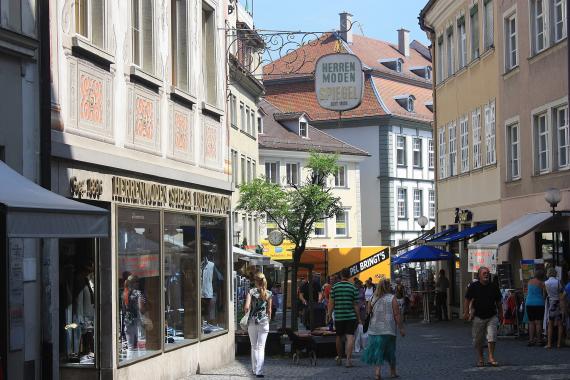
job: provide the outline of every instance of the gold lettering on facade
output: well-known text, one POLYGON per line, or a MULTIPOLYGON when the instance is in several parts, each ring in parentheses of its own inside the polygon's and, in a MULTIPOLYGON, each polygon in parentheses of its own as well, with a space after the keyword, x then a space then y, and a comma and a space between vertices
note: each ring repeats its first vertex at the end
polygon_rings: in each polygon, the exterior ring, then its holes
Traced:
POLYGON ((70 177, 70 190, 72 197, 81 199, 85 196, 92 199, 98 199, 102 196, 103 192, 103 181, 99 179, 90 178, 86 180, 78 180, 76 176, 70 177))

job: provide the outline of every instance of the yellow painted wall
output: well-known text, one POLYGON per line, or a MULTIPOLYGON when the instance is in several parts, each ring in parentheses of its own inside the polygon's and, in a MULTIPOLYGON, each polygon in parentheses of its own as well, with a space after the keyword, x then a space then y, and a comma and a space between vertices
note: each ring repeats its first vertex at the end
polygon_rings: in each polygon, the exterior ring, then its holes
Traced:
MULTIPOLYGON (((363 246, 365 247, 342 248, 328 248, 328 273, 333 274, 362 260, 368 258, 381 251, 387 248, 386 246, 363 246)), ((358 274, 357 277, 362 281, 366 281, 370 276, 376 284, 381 278, 390 278, 390 259, 388 259, 358 274)))

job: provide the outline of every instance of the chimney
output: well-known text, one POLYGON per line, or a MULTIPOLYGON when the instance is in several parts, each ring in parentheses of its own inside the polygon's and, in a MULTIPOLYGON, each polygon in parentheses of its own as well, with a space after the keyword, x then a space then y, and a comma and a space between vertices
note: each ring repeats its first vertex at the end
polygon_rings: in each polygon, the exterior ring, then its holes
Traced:
POLYGON ((352 14, 349 13, 345 11, 341 13, 340 14, 340 28, 339 32, 341 37, 346 43, 351 44, 352 44, 352 14))
POLYGON ((398 30, 398 49, 401 54, 407 57, 410 55, 409 40, 409 31, 405 29, 402 28, 398 30))

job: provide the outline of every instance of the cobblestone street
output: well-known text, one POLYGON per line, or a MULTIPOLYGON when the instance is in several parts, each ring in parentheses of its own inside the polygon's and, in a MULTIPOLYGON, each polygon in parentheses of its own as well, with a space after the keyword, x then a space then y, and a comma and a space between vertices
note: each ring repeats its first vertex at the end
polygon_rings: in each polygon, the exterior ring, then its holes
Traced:
MULTIPOLYGON (((414 323, 407 324, 407 337, 398 337, 397 357, 399 375, 405 379, 528 379, 557 380, 570 379, 570 347, 557 350, 547 350, 542 347, 527 347, 524 339, 501 338, 497 346, 497 357, 500 367, 475 368, 475 354, 471 346, 470 326, 459 320, 448 323, 436 323, 429 325, 414 323)), ((360 362, 357 353, 354 368, 337 367, 332 358, 324 358, 319 360, 316 367, 311 367, 308 359, 302 359, 299 366, 292 364, 291 358, 267 358, 265 368, 265 377, 271 379, 374 379, 373 368, 360 362)), ((252 377, 248 356, 239 356, 233 365, 203 374, 191 376, 188 380, 235 379, 252 377)), ((383 377, 389 378, 385 367, 383 377)))

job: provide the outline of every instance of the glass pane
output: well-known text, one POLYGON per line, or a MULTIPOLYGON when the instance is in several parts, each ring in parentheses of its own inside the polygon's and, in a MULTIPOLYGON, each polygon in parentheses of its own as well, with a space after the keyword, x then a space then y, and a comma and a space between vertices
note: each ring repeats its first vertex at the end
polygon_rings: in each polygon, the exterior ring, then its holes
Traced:
POLYGON ((96 311, 96 297, 95 254, 93 239, 61 239, 59 243, 59 273, 60 277, 59 292, 59 313, 61 323, 59 329, 60 362, 67 364, 95 365, 95 347, 96 325, 95 321, 96 311))
POLYGON ((173 213, 164 213, 164 227, 163 244, 164 254, 165 328, 165 347, 172 347, 190 340, 198 338, 197 323, 198 312, 197 307, 197 290, 198 282, 197 263, 196 216, 173 213))
POLYGON ((160 325, 161 315, 160 256, 160 213, 156 211, 150 211, 122 208, 118 208, 118 223, 117 228, 119 281, 118 288, 119 306, 118 310, 119 316, 118 340, 119 361, 123 362, 146 356, 161 351, 161 330, 160 325))
POLYGON ((153 30, 153 0, 143 0, 142 15, 142 36, 143 40, 142 49, 142 66, 143 70, 149 73, 154 73, 153 56, 153 45, 154 41, 153 30))
POLYGON ((141 62, 140 57, 140 11, 139 0, 132 0, 132 27, 133 59, 133 63, 140 66, 141 62))
POLYGON ((178 87, 184 90, 188 90, 188 37, 187 10, 187 0, 177 0, 176 3, 176 51, 174 52, 176 55, 176 83, 178 87))
POLYGON ((201 261, 200 265, 201 287, 201 324, 202 336, 207 336, 213 333, 227 329, 227 299, 226 288, 227 264, 226 219, 218 217, 200 217, 201 261))
POLYGON ((75 5, 75 13, 76 33, 77 33, 89 39, 88 26, 88 0, 76 0, 75 5))
POLYGON ((91 24, 91 30, 92 34, 91 39, 93 44, 101 48, 105 48, 104 36, 105 24, 105 6, 104 8, 105 0, 91 0, 92 15, 91 24))

